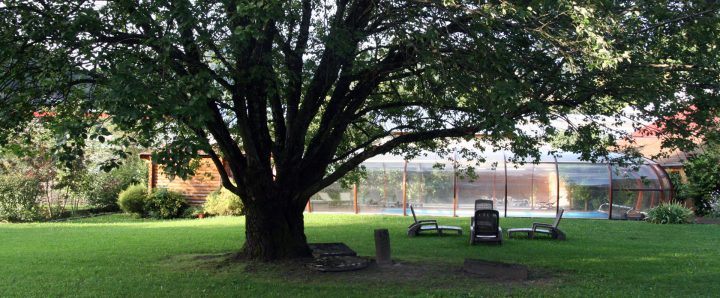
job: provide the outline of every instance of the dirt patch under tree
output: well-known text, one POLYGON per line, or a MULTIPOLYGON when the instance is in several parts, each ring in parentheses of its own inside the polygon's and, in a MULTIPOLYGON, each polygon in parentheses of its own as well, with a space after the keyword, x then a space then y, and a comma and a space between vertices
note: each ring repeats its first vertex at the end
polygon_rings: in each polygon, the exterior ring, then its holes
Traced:
POLYGON ((275 279, 306 284, 311 283, 331 283, 366 284, 370 286, 374 286, 391 284, 397 286, 412 286, 421 284, 425 287, 447 288, 468 286, 480 282, 503 284, 510 286, 532 286, 557 283, 561 278, 562 273, 540 268, 528 268, 528 280, 520 281, 496 280, 481 277, 463 270, 463 264, 441 263, 395 260, 392 265, 378 266, 371 258, 367 268, 360 270, 341 272, 321 272, 310 268, 306 265, 314 260, 312 258, 293 260, 279 261, 268 263, 238 259, 231 253, 224 254, 198 255, 184 255, 174 256, 162 262, 170 265, 177 270, 200 270, 219 273, 238 270, 262 278, 275 279))

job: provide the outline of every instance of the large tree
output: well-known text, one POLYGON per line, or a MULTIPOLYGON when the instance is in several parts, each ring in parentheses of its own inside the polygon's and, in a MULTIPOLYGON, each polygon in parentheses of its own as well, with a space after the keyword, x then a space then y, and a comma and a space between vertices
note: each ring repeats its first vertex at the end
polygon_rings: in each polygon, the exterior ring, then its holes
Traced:
MULTIPOLYGON (((35 111, 52 112, 54 117, 82 120, 64 122, 68 139, 63 148, 72 155, 85 137, 103 137, 87 121, 104 112, 116 128, 128 133, 126 140, 157 148, 154 159, 181 177, 193 172, 188 166, 200 149, 210 154, 226 188, 239 195, 246 206, 246 240, 240 255, 267 260, 309 255, 302 214, 310 196, 357 168, 361 162, 375 155, 391 152, 417 153, 421 148, 443 151, 452 138, 474 139, 478 133, 486 146, 511 148, 520 156, 537 156, 537 147, 560 133, 580 136, 565 144, 565 149, 583 153, 588 160, 604 154, 619 135, 611 125, 616 122, 667 119, 679 112, 687 112, 686 120, 703 119, 718 109, 719 18, 716 1, 497 1, 381 0, 217 1, 193 0, 161 1, 125 0, 109 1, 0 1, 0 55, 1 139, 16 136, 35 111), (563 130, 555 129, 557 122, 569 123, 563 130)), ((682 126, 667 124, 668 131, 683 132, 682 126)))

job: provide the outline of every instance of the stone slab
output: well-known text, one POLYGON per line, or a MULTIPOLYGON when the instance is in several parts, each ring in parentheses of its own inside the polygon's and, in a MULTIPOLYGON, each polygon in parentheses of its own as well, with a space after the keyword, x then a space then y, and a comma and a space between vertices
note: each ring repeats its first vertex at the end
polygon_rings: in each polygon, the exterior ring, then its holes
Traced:
POLYGON ((357 256, 357 253, 343 243, 312 243, 308 245, 312 251, 313 257, 317 258, 335 256, 357 256))
POLYGON ((335 272, 352 271, 367 268, 370 262, 367 258, 360 257, 354 256, 330 256, 328 257, 324 257, 316 258, 311 262, 307 264, 308 267, 315 270, 323 272, 335 272))

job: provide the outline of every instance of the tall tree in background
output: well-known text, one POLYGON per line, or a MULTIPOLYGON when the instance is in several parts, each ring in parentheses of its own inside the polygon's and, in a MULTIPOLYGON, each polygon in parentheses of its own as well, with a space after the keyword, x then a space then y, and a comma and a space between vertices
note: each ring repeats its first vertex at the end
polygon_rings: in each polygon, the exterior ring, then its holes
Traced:
MULTIPOLYGON (((115 127, 134 136, 123 140, 157 148, 154 159, 182 178, 193 172, 188 166, 200 149, 212 155, 225 187, 241 197, 246 207, 246 241, 239 255, 264 260, 308 256, 302 212, 311 195, 347 174, 369 157, 390 152, 417 153, 419 149, 443 150, 452 138, 472 139, 479 132, 486 146, 510 148, 520 156, 537 156, 537 146, 558 134, 556 123, 568 122, 562 133, 579 135, 563 149, 579 152, 588 160, 606 154, 608 146, 621 136, 611 124, 666 119, 682 110, 697 123, 718 109, 719 31, 718 6, 712 1, 452 1, 414 0, 188 1, 0 1, 0 83, 2 139, 16 136, 35 111, 53 112, 56 117, 88 121, 88 115, 106 113, 115 127), (224 157, 232 175, 221 164, 224 157)), ((85 137, 103 138, 102 133, 87 133, 91 125, 66 125, 66 151, 72 154, 85 137)), ((668 131, 682 137, 683 127, 669 125, 668 131)))

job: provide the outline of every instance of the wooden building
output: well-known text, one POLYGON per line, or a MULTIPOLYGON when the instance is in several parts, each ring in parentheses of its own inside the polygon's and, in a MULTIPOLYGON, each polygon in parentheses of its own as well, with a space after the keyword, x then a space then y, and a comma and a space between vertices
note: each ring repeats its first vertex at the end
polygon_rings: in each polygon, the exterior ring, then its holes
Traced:
MULTIPOLYGON (((141 159, 145 160, 148 166, 148 191, 158 188, 165 188, 171 191, 179 192, 185 196, 189 204, 194 205, 198 205, 203 204, 207 195, 221 187, 221 179, 219 174, 209 155, 201 154, 200 163, 195 175, 189 179, 185 180, 178 177, 171 179, 164 173, 162 166, 152 162, 151 153, 141 153, 141 159)), ((230 173, 229 167, 225 169, 230 173)))

